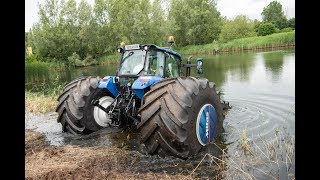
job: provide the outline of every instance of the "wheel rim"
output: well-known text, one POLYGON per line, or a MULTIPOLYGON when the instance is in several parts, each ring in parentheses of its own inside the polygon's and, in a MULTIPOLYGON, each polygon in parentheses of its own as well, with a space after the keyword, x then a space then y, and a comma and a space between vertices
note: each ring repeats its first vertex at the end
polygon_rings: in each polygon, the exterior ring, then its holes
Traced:
POLYGON ((217 115, 215 108, 210 104, 205 104, 200 110, 198 114, 196 125, 196 130, 197 138, 199 142, 203 147, 213 141, 214 138, 216 133, 217 115))
MULTIPOLYGON (((109 115, 98 107, 96 106, 94 106, 93 114, 95 122, 99 125, 103 127, 107 127, 112 121, 109 115)), ((104 96, 99 99, 99 104, 105 108, 107 107, 112 103, 114 99, 112 97, 108 96, 104 96)))

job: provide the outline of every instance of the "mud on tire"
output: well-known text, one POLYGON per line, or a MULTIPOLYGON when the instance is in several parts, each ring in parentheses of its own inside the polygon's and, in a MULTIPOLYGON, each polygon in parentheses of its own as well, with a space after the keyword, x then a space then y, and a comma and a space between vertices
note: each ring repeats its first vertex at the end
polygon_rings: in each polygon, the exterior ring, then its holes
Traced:
POLYGON ((193 77, 179 77, 166 79, 152 86, 149 92, 145 94, 143 104, 139 111, 141 116, 141 122, 138 124, 138 128, 141 132, 141 143, 144 144, 149 154, 164 153, 185 159, 197 153, 202 147, 197 138, 196 127, 197 118, 200 110, 206 104, 211 104, 215 109, 217 117, 217 122, 215 127, 216 135, 223 131, 223 122, 224 116, 223 111, 225 108, 225 104, 220 101, 220 97, 215 88, 215 84, 203 78, 197 79, 193 77))
POLYGON ((92 99, 98 99, 104 96, 110 96, 110 94, 107 90, 98 88, 99 78, 93 77, 82 77, 72 81, 65 86, 62 94, 58 98, 58 104, 56 110, 58 112, 58 116, 57 121, 62 124, 62 128, 63 132, 69 132, 75 134, 88 134, 94 131, 101 129, 102 127, 95 122, 93 115, 93 109, 94 107, 91 103, 92 99))

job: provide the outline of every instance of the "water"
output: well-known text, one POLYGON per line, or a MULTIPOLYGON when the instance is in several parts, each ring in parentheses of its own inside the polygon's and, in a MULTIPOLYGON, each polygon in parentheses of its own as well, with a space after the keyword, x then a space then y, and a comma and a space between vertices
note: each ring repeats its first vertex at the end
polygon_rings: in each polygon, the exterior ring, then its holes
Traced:
MULTIPOLYGON (((285 142, 289 139, 295 138, 295 54, 294 50, 279 50, 281 51, 260 52, 236 54, 227 54, 211 56, 198 56, 204 58, 204 72, 203 76, 216 84, 219 90, 223 93, 222 98, 230 103, 232 107, 226 115, 224 124, 225 132, 222 140, 202 150, 199 155, 188 162, 194 165, 199 163, 202 157, 207 153, 219 157, 225 153, 215 154, 220 148, 224 149, 228 157, 225 160, 229 166, 223 169, 229 175, 225 175, 225 179, 236 178, 248 178, 246 174, 238 170, 236 165, 232 165, 233 162, 238 162, 251 159, 248 163, 247 171, 252 177, 265 178, 289 179, 291 173, 294 176, 294 154, 293 159, 289 159, 293 165, 289 167, 284 163, 289 158, 282 158, 288 156, 283 149, 272 151, 282 143, 288 146, 285 142), (255 156, 246 156, 241 147, 241 141, 245 137, 255 156), (283 159, 278 161, 268 157, 276 154, 283 159), (256 163, 258 159, 265 163, 256 163)), ((55 113, 48 113, 42 117, 29 115, 26 119, 26 128, 33 129, 46 133, 48 139, 52 145, 58 145, 69 144, 95 146, 108 146, 115 145, 119 147, 126 146, 130 149, 139 150, 137 140, 140 133, 110 133, 103 130, 87 137, 80 137, 76 138, 61 134, 61 125, 55 122, 56 117, 55 113)), ((47 87, 51 87, 66 83, 82 75, 92 75, 102 77, 106 75, 114 75, 117 65, 110 65, 108 66, 99 66, 68 70, 61 72, 54 72, 52 78, 53 79, 58 77, 58 83, 54 83, 50 80, 45 83, 47 87)), ((215 172, 208 167, 208 162, 215 164, 212 157, 208 156, 204 165, 199 166, 198 170, 205 174, 209 175, 215 172)), ((38 88, 39 82, 32 82, 33 77, 26 77, 26 89, 37 91, 42 90, 38 88)), ((196 167, 180 163, 180 167, 192 167, 196 167)), ((150 165, 148 169, 151 169, 157 167, 150 165)), ((170 163, 178 161, 173 158, 170 163)), ((194 70, 191 74, 196 75, 194 70)))

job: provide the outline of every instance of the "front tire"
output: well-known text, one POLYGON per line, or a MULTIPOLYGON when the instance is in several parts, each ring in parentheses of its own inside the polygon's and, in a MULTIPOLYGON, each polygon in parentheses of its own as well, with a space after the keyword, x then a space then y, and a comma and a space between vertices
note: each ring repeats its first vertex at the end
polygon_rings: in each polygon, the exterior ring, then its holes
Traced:
POLYGON ((211 142, 215 136, 223 131, 223 121, 224 117, 223 112, 223 103, 220 102, 220 98, 215 89, 215 84, 203 78, 184 77, 166 79, 152 86, 149 92, 146 93, 144 97, 144 102, 139 111, 141 116, 141 122, 137 125, 141 132, 141 143, 144 144, 149 154, 163 153, 175 156, 184 159, 196 154, 203 146, 211 142), (203 123, 207 124, 207 129, 202 127, 203 123))
MULTIPOLYGON (((98 88, 99 78, 91 77, 81 77, 69 83, 64 87, 64 91, 58 98, 59 102, 55 112, 58 112, 58 116, 57 121, 62 124, 62 132, 69 132, 75 134, 88 134, 92 132, 96 131, 106 126, 102 121, 101 117, 103 116, 101 112, 103 110, 97 110, 98 107, 93 106, 90 102, 94 99, 98 100, 105 99, 113 99, 111 93, 107 90, 98 88)), ((101 105, 105 107, 109 103, 105 103, 101 105)))

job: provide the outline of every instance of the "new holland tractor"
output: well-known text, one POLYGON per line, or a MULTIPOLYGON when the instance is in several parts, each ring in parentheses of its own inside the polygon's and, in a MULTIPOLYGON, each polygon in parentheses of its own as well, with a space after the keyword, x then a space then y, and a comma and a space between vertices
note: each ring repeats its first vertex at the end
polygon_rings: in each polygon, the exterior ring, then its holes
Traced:
POLYGON ((81 77, 72 81, 65 86, 63 92, 58 98, 58 104, 56 110, 58 114, 57 121, 62 124, 62 131, 78 135, 89 134, 104 128, 137 128, 141 133, 141 143, 150 155, 160 153, 175 156, 184 159, 196 154, 202 147, 208 145, 219 133, 223 132, 223 122, 225 111, 230 108, 229 103, 220 100, 220 93, 217 93, 215 84, 204 78, 190 76, 190 67, 197 67, 198 75, 203 73, 202 64, 204 59, 198 58, 196 64, 191 64, 191 55, 183 65, 181 55, 170 48, 174 42, 172 35, 169 39, 170 47, 162 47, 152 44, 138 44, 126 45, 122 42, 117 51, 122 54, 115 76, 106 76, 101 79, 97 77, 81 77))

